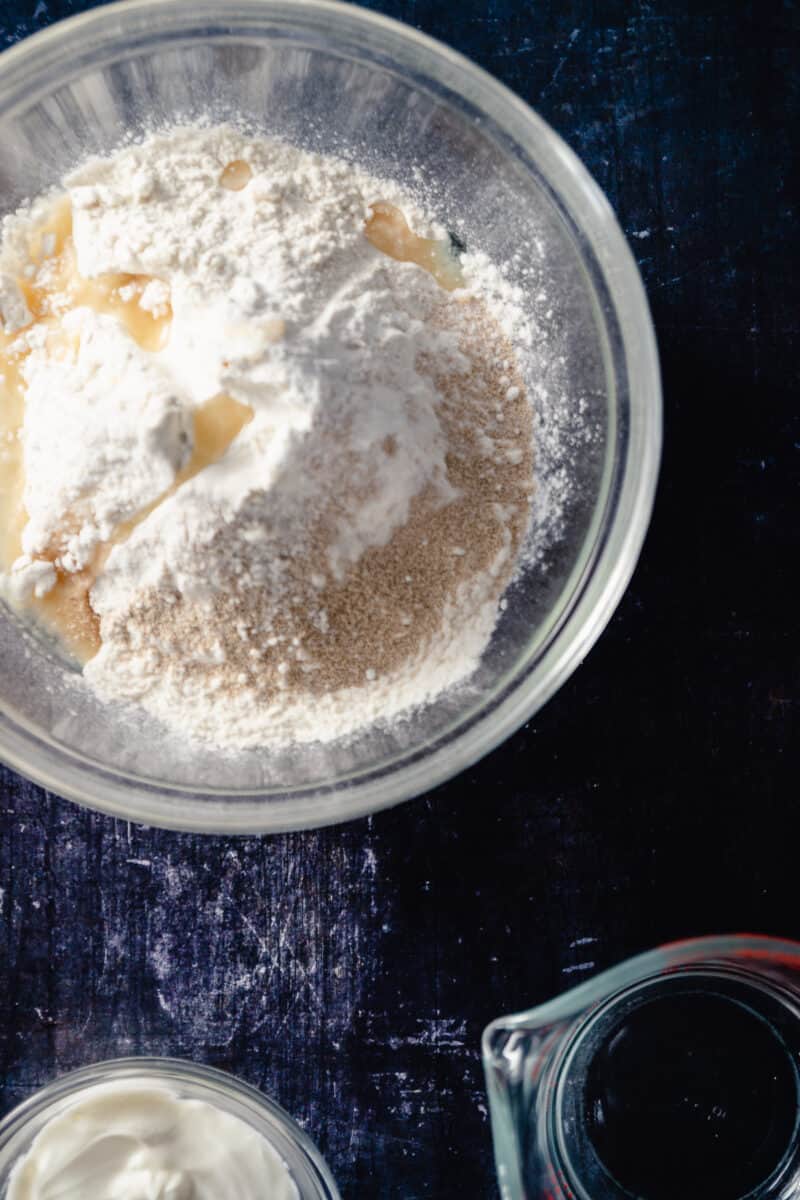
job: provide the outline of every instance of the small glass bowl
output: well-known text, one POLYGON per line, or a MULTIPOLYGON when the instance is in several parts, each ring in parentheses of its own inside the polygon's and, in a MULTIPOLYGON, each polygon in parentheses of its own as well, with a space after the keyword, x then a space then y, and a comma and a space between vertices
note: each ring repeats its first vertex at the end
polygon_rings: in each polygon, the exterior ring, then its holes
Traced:
POLYGON ((102 1084, 150 1084, 166 1086, 180 1097, 204 1101, 237 1116, 258 1132, 276 1151, 287 1167, 302 1200, 340 1200, 340 1194, 326 1164, 316 1147, 287 1113, 257 1090, 224 1072, 182 1060, 144 1057, 109 1060, 70 1072, 40 1090, 9 1113, 0 1123, 0 1196, 4 1196, 11 1172, 18 1159, 27 1152, 33 1140, 45 1125, 77 1100, 86 1089, 102 1084))
POLYGON ((661 398, 655 340, 639 272, 607 201, 573 153, 526 105, 478 67, 417 31, 357 7, 314 0, 128 0, 61 22, 0 55, 0 213, 58 183, 80 159, 113 150, 123 138, 176 120, 232 120, 318 151, 349 155, 374 171, 404 181, 425 178, 435 193, 436 215, 470 245, 509 267, 524 309, 540 313, 542 289, 549 298, 548 335, 557 340, 559 368, 538 378, 537 494, 568 482, 557 537, 534 548, 512 588, 477 672, 463 685, 388 727, 374 725, 351 739, 284 750, 231 753, 190 742, 143 713, 104 703, 9 611, 0 605, 0 758, 45 787, 115 816, 166 827, 232 833, 276 831, 339 822, 383 808, 432 788, 487 753, 535 713, 575 669, 605 627, 631 576, 650 519, 661 445, 661 398))

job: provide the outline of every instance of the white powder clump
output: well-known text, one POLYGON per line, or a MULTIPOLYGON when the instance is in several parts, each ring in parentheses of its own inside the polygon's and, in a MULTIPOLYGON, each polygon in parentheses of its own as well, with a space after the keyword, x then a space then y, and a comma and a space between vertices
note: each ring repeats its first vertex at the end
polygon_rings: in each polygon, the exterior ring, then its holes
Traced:
MULTIPOLYGON (((100 649, 84 666, 85 677, 104 697, 135 700, 184 733, 230 746, 266 745, 335 737, 429 699, 472 673, 490 634, 528 524, 532 481, 531 414, 512 346, 531 340, 510 287, 482 256, 464 256, 464 289, 448 294, 425 269, 384 255, 364 235, 372 204, 387 201, 400 207, 417 235, 442 234, 401 190, 346 163, 224 128, 174 130, 85 165, 67 178, 77 270, 84 280, 130 275, 118 297, 156 318, 171 317, 164 347, 143 350, 115 315, 83 303, 56 315, 60 332, 75 341, 73 357, 54 356, 39 324, 26 331, 24 442, 26 524, 16 573, 32 571, 31 586, 47 586, 41 561, 49 555, 61 574, 83 570, 103 556, 89 599, 99 619, 100 649), (250 416, 221 457, 185 479, 180 475, 195 452, 199 416, 222 395, 250 416), (246 185, 234 189, 220 181, 231 164, 246 164, 246 185)), ((33 218, 30 211, 4 223, 4 253, 11 263, 33 218)), ((9 288, 0 295, 12 323, 25 318, 9 288)))
POLYGON ((117 526, 145 508, 168 488, 190 451, 191 417, 167 374, 128 336, 115 319, 81 306, 63 317, 62 328, 76 339, 77 353, 74 360, 51 356, 44 345, 36 346, 24 361, 23 374, 26 384, 24 434, 25 466, 24 505, 29 518, 22 535, 22 550, 31 557, 45 552, 56 535, 67 534, 61 565, 72 571, 85 567, 96 545, 111 538, 117 526))

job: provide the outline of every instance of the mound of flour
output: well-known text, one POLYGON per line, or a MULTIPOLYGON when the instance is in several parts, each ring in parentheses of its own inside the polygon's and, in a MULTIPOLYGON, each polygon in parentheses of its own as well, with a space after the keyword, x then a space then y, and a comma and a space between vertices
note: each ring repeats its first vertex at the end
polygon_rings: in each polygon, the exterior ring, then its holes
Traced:
MULTIPOLYGON (((395 203, 419 235, 446 238, 407 195, 346 163, 224 128, 183 128, 86 163, 66 180, 78 273, 87 280, 117 274, 150 280, 138 300, 143 309, 172 312, 164 348, 144 350, 110 314, 55 300, 47 336, 36 322, 16 335, 25 343, 24 498, 28 519, 15 578, 23 591, 27 571, 41 589, 41 556, 48 548, 60 573, 86 570, 104 548, 104 563, 89 597, 100 620, 101 649, 83 668, 88 682, 107 698, 134 700, 186 734, 237 747, 335 737, 429 699, 475 670, 528 524, 532 490, 532 421, 513 347, 530 337, 509 290, 488 263, 463 257, 465 288, 447 294, 426 270, 380 253, 363 234, 372 203, 395 203), (251 417, 220 459, 169 491, 192 451, 194 416, 221 394, 248 408, 251 417), (52 322, 76 347, 68 362, 52 357, 52 322), (232 163, 247 182, 235 189, 223 184, 232 163), (151 509, 122 540, 114 532, 151 509)), ((4 224, 3 267, 19 267, 30 230, 47 215, 47 200, 4 224)))

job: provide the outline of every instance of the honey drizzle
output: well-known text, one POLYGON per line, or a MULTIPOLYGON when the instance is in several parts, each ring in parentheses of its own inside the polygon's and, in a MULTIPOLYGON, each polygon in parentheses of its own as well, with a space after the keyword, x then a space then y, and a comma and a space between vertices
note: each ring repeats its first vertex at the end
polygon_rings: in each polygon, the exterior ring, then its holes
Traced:
POLYGON ((371 214, 365 225, 366 237, 376 249, 398 261, 414 263, 430 273, 444 290, 451 291, 464 286, 464 278, 460 264, 448 244, 437 239, 421 237, 413 233, 401 211, 394 205, 384 202, 376 202, 371 207, 371 214))
POLYGON ((197 409, 193 416, 194 434, 192 455, 180 470, 169 488, 131 518, 117 526, 111 538, 96 547, 88 565, 80 572, 66 572, 56 561, 59 552, 56 548, 42 557, 54 563, 57 581, 45 596, 31 601, 33 607, 48 626, 54 629, 77 660, 85 665, 101 648, 100 621, 90 602, 90 591, 102 573, 111 550, 125 543, 137 528, 159 507, 172 497, 188 481, 221 458, 239 433, 252 418, 254 410, 225 394, 219 394, 197 409))
POLYGON ((243 190, 251 180, 253 172, 249 164, 243 160, 233 160, 226 165, 219 178, 220 185, 228 190, 237 191, 243 190))
MULTIPOLYGON (((29 239, 28 250, 34 273, 21 275, 16 280, 36 324, 48 326, 47 350, 54 358, 76 358, 80 340, 63 329, 62 316, 82 305, 116 317, 141 348, 154 353, 168 341, 172 313, 168 305, 156 315, 139 307, 139 299, 153 276, 124 273, 105 274, 88 280, 79 274, 72 234, 72 213, 69 198, 63 197, 29 239)), ((65 514, 58 534, 39 560, 53 563, 57 581, 45 596, 30 598, 30 605, 46 626, 56 632, 68 650, 83 664, 96 654, 101 645, 99 619, 91 605, 90 594, 113 547, 124 543, 144 520, 193 476, 220 459, 253 414, 251 408, 224 394, 211 399, 194 413, 194 444, 191 456, 168 489, 132 518, 118 526, 110 540, 97 546, 88 565, 79 572, 66 572, 59 562, 67 540, 81 526, 76 514, 65 514)), ((30 348, 18 338, 22 330, 7 335, 0 329, 0 568, 8 570, 22 552, 21 536, 28 517, 24 507, 24 466, 21 433, 24 418, 25 390, 22 367, 30 348)))
POLYGON ((65 197, 58 201, 52 214, 32 236, 29 243, 30 261, 40 271, 46 263, 46 273, 43 279, 37 275, 33 280, 20 276, 16 281, 35 320, 62 314, 74 308, 84 306, 116 317, 131 337, 145 350, 153 352, 163 348, 168 339, 172 313, 168 304, 157 315, 140 307, 139 300, 145 288, 155 277, 148 275, 125 273, 108 273, 87 279, 78 272, 72 232, 72 213, 69 199, 65 197), (48 235, 54 240, 51 253, 46 253, 48 235))

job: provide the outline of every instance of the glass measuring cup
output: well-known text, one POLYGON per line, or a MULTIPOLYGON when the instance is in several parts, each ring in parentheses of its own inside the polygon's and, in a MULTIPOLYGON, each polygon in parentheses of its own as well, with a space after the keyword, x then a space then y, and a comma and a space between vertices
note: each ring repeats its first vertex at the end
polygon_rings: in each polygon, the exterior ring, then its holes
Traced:
POLYGON ((483 1052, 499 1185, 503 1200, 746 1200, 789 1200, 800 1195, 800 944, 761 937, 731 936, 678 942, 638 956, 535 1009, 491 1022, 483 1034, 483 1052))

